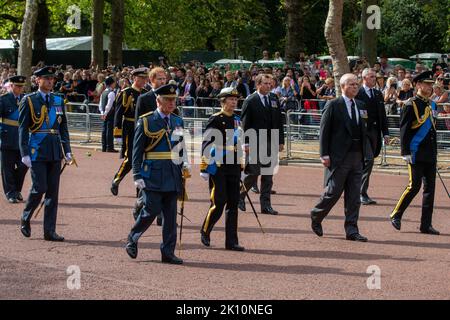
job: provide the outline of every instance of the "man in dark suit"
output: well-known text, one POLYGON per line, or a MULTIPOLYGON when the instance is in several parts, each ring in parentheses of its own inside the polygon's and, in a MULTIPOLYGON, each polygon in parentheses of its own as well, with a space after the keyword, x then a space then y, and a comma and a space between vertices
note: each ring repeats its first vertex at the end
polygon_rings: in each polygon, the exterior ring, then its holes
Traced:
MULTIPOLYGON (((248 97, 244 102, 241 114, 242 123, 242 127, 246 135, 244 146, 248 163, 245 170, 247 175, 244 181, 245 189, 248 190, 254 185, 259 175, 261 175, 261 189, 260 200, 262 213, 274 215, 279 213, 271 207, 271 194, 273 183, 273 174, 278 165, 278 154, 284 150, 284 137, 283 122, 280 105, 278 100, 273 98, 270 94, 272 83, 272 76, 268 74, 259 74, 256 79, 257 91, 248 97), (256 139, 252 139, 253 132, 256 139)), ((245 211, 245 190, 241 191, 239 205, 240 210, 245 211)))
POLYGON ((376 201, 372 200, 368 195, 369 180, 372 170, 374 164, 374 160, 380 153, 382 145, 382 137, 383 135, 385 144, 389 143, 389 135, 383 95, 380 91, 375 88, 376 82, 376 72, 372 69, 367 68, 362 71, 363 85, 359 90, 356 99, 364 102, 366 107, 368 116, 367 125, 367 159, 363 170, 361 190, 361 203, 364 205, 376 204, 376 201))
POLYGON ((21 160, 31 170, 32 187, 21 220, 21 232, 27 238, 31 236, 30 221, 34 212, 41 202, 42 197, 45 192, 44 225, 44 240, 49 241, 64 241, 64 238, 55 232, 57 216, 61 163, 64 158, 68 163, 72 162, 71 148, 64 102, 61 97, 51 93, 54 83, 54 67, 45 67, 34 72, 39 84, 39 90, 26 96, 21 100, 19 112, 19 135, 21 160))
POLYGON ((10 91, 0 97, 0 150, 1 172, 4 191, 6 197, 9 203, 18 203, 24 199, 21 193, 25 177, 28 169, 21 161, 21 157, 19 149, 18 125, 19 111, 19 103, 23 96, 23 89, 26 78, 23 76, 13 76, 8 79, 10 86, 10 91))
POLYGON ((106 89, 102 93, 100 97, 99 110, 103 121, 102 130, 102 152, 119 152, 114 149, 114 139, 113 135, 114 125, 115 105, 115 101, 116 93, 115 95, 116 81, 112 76, 108 76, 105 80, 106 89))
MULTIPOLYGON (((139 96, 137 100, 135 114, 135 122, 137 123, 140 117, 144 115, 157 109, 157 104, 155 90, 166 84, 166 74, 163 68, 159 67, 154 67, 149 73, 149 78, 151 85, 151 89, 147 92, 139 96)), ((135 206, 133 210, 133 216, 136 221, 138 216, 144 204, 144 200, 142 191, 140 191, 135 206)), ((157 216, 157 225, 160 226, 162 225, 162 218, 161 214, 157 216)))
POLYGON ((166 84, 167 78, 164 69, 158 67, 154 67, 149 73, 149 80, 151 85, 151 89, 147 92, 139 96, 137 99, 135 114, 135 118, 136 122, 138 121, 141 116, 149 112, 157 110, 156 96, 154 91, 160 87, 166 84))
POLYGON ((325 190, 316 206, 311 211, 312 229, 319 237, 323 236, 322 222, 345 190, 345 231, 347 240, 367 242, 367 238, 360 235, 357 223, 359 218, 361 178, 364 163, 367 112, 362 102, 354 99, 358 91, 358 84, 356 76, 352 74, 344 74, 340 80, 340 84, 342 91, 342 97, 328 101, 320 123, 320 156, 322 163, 325 167, 325 190))

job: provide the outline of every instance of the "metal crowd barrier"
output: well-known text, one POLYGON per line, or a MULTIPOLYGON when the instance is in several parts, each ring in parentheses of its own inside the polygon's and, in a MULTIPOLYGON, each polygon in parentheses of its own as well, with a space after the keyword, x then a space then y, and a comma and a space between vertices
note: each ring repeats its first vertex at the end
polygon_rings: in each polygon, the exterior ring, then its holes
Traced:
MULTIPOLYGON (((321 108, 313 109, 304 109, 304 103, 296 101, 296 107, 282 112, 285 120, 284 128, 286 139, 286 147, 287 159, 302 158, 313 160, 317 160, 319 156, 319 145, 320 123, 322 112, 321 108)), ((80 142, 85 143, 100 141, 103 121, 99 113, 98 104, 68 102, 66 105, 69 129, 72 137, 78 138, 80 142)), ((185 125, 185 129, 194 137, 195 130, 204 130, 209 117, 213 114, 220 111, 220 104, 218 99, 208 98, 198 98, 195 106, 178 106, 185 125)), ((379 158, 381 165, 389 165, 401 159, 400 152, 400 132, 399 125, 400 115, 388 115, 387 118, 390 135, 390 141, 389 145, 383 145, 381 154, 379 158)), ((450 116, 448 117, 438 117, 436 124, 439 162, 450 162, 450 116)), ((326 100, 313 99, 307 101, 314 101, 326 103, 326 100)), ((240 115, 241 109, 237 109, 236 113, 240 115)), ((441 111, 444 104, 439 105, 441 111)))

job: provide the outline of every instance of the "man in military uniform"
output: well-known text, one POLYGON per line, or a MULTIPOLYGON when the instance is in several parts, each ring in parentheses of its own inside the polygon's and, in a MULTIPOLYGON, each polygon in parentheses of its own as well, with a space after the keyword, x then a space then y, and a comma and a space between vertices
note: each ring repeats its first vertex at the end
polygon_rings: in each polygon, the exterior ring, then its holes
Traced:
POLYGON ((21 232, 26 237, 31 237, 30 221, 35 210, 39 205, 45 192, 44 224, 44 239, 48 241, 61 241, 65 240, 55 232, 57 216, 59 184, 60 180, 61 162, 64 158, 69 163, 72 159, 64 102, 62 98, 51 93, 55 77, 53 67, 45 67, 34 72, 37 79, 39 87, 38 91, 25 96, 21 101, 19 115, 19 138, 22 161, 31 171, 32 187, 21 220, 21 232))
POLYGON ((132 167, 131 163, 132 159, 133 144, 135 124, 135 108, 138 97, 142 94, 146 92, 143 88, 147 80, 148 68, 140 68, 133 70, 131 74, 134 76, 134 81, 132 86, 124 89, 117 95, 116 102, 116 106, 114 136, 122 146, 121 153, 121 157, 123 160, 118 171, 115 175, 110 189, 113 195, 117 196, 120 183, 132 167))
POLYGON ((21 193, 25 177, 28 169, 21 161, 21 157, 19 149, 18 121, 19 117, 19 103, 23 96, 23 89, 26 78, 23 76, 13 76, 6 80, 10 85, 10 91, 0 97, 0 144, 1 172, 4 191, 8 202, 13 203, 17 203, 24 200, 21 193))
POLYGON ((409 172, 409 183, 399 200, 390 217, 391 222, 395 229, 400 230, 402 217, 405 211, 413 199, 420 190, 423 179, 424 183, 420 232, 427 234, 439 235, 439 232, 432 227, 432 216, 434 204, 437 154, 436 131, 434 117, 436 113, 436 103, 430 102, 429 98, 433 92, 433 85, 434 81, 431 71, 426 71, 416 76, 413 80, 416 84, 418 90, 416 96, 408 101, 403 108, 400 121, 401 154, 407 163, 409 172))
POLYGON ((140 117, 137 125, 133 147, 133 172, 136 187, 144 192, 144 207, 140 212, 136 222, 129 235, 126 251, 131 258, 136 259, 138 252, 138 240, 149 227, 157 216, 162 212, 164 221, 162 230, 163 238, 160 249, 163 263, 182 264, 182 260, 174 255, 177 232, 176 228, 177 202, 177 196, 185 197, 183 179, 189 175, 190 167, 184 160, 187 156, 183 149, 183 119, 173 113, 176 107, 176 85, 165 85, 156 90, 158 109, 140 117))
MULTIPOLYGON (((141 115, 154 111, 157 109, 156 97, 155 90, 166 84, 166 74, 163 68, 157 67, 152 69, 149 73, 149 79, 151 86, 151 90, 146 93, 139 96, 137 100, 135 115, 136 123, 139 119, 141 115)), ((143 195, 142 190, 139 194, 138 199, 133 210, 133 216, 136 221, 138 215, 144 204, 143 195)), ((162 217, 160 213, 157 218, 157 225, 160 226, 162 225, 162 217)))
POLYGON ((223 210, 226 204, 226 219, 225 223, 226 233, 225 246, 226 250, 244 251, 244 247, 239 246, 237 233, 238 221, 238 205, 240 193, 240 182, 242 149, 240 123, 240 118, 233 114, 238 102, 239 92, 232 87, 222 89, 218 97, 221 101, 222 105, 222 111, 211 116, 207 124, 202 145, 202 162, 200 167, 201 171, 200 175, 204 180, 209 181, 210 197, 211 204, 208 212, 201 229, 201 242, 206 246, 210 247, 210 234, 214 226, 221 217, 223 210))

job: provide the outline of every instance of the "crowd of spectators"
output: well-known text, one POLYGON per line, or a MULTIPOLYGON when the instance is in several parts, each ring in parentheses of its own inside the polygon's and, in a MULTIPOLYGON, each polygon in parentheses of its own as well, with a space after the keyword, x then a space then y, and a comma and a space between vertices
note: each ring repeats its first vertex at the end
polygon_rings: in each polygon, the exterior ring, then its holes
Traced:
MULTIPOLYGON (((332 99, 336 96, 335 85, 332 75, 333 66, 331 60, 321 60, 301 54, 299 63, 292 67, 287 64, 283 67, 262 67, 255 64, 246 69, 232 70, 232 65, 208 67, 198 61, 170 66, 160 61, 166 72, 168 81, 173 80, 178 84, 179 105, 205 107, 218 106, 217 96, 223 87, 235 87, 241 96, 241 101, 256 90, 255 85, 255 77, 261 73, 271 73, 274 78, 273 88, 272 92, 279 97, 283 110, 303 110, 315 112, 322 110, 326 100, 332 99)), ((117 82, 117 90, 121 90, 131 85, 131 71, 137 67, 150 67, 154 64, 145 65, 116 67, 112 66, 102 69, 91 67, 84 69, 77 69, 70 65, 55 66, 57 78, 55 82, 54 92, 62 94, 68 101, 98 103, 101 94, 105 88, 104 79, 109 76, 113 76, 117 82)), ((415 70, 407 70, 401 65, 390 65, 386 57, 382 56, 373 66, 377 73, 377 87, 384 94, 387 114, 398 114, 406 101, 415 95, 415 89, 412 80, 415 74, 427 70, 425 66, 418 61, 415 70)), ((434 89, 432 100, 440 104, 449 102, 449 85, 450 75, 447 64, 443 61, 433 64, 433 71, 437 80, 434 89)), ((349 65, 352 72, 362 81, 361 70, 370 66, 364 57, 360 59, 350 61, 349 65)), ((4 84, 5 79, 17 73, 15 67, 3 61, 1 65, 0 78, 0 83, 4 84)), ((282 61, 279 52, 271 59, 268 52, 264 50, 262 59, 267 60, 275 60, 282 61)), ((31 90, 36 90, 35 77, 31 77, 31 90)), ((32 68, 32 72, 42 66, 42 62, 32 68)), ((2 85, 1 91, 6 91, 6 86, 2 85)))

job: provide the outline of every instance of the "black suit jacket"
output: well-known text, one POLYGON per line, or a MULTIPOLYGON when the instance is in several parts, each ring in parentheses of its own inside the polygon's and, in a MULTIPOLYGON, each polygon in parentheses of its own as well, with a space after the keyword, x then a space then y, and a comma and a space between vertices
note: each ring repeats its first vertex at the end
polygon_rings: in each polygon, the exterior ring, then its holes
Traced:
MULTIPOLYGON (((329 101, 325 106, 320 125, 320 157, 329 156, 330 158, 330 166, 328 169, 332 172, 341 165, 345 157, 351 148, 352 144, 352 138, 351 119, 348 113, 346 105, 343 96, 329 101)), ((367 111, 363 102, 355 99, 356 105, 359 112, 359 126, 361 131, 363 154, 363 159, 366 158, 366 150, 367 120, 364 115, 367 111)))
MULTIPOLYGON (((268 146, 268 151, 263 150, 263 154, 272 155, 270 150, 271 140, 270 130, 274 129, 279 131, 279 136, 278 143, 283 145, 285 139, 284 134, 283 121, 280 104, 278 100, 269 94, 270 100, 269 102, 270 106, 269 110, 264 106, 257 92, 255 92, 247 97, 243 104, 241 116, 242 127, 245 133, 249 130, 254 129, 256 133, 258 150, 256 154, 252 149, 253 145, 250 145, 250 155, 257 154, 257 162, 256 166, 248 166, 246 171, 253 174, 259 174, 261 163, 259 155, 260 154, 259 149, 262 146, 268 146), (260 129, 267 129, 267 140, 262 142, 260 129)), ((244 143, 248 144, 250 142, 247 136, 244 143)), ((278 150, 273 150, 276 154, 278 158, 278 150)))
POLYGON ((10 92, 0 96, 0 120, 1 118, 0 127, 0 150, 19 150, 18 118, 19 114, 18 110, 19 108, 16 101, 15 97, 13 93, 10 92), (10 121, 17 123, 15 125, 11 125, 4 123, 10 121))
POLYGON ((373 154, 373 158, 375 158, 380 154, 382 143, 381 137, 389 135, 389 133, 383 95, 379 90, 375 89, 374 90, 375 99, 370 99, 366 93, 364 87, 361 87, 356 97, 356 98, 364 103, 368 112, 368 118, 367 123, 369 132, 368 137, 372 150, 373 154))
POLYGON ((150 90, 150 91, 143 94, 138 97, 136 105, 135 115, 136 123, 139 119, 139 117, 143 115, 152 111, 155 111, 157 108, 156 96, 153 90, 150 90))

